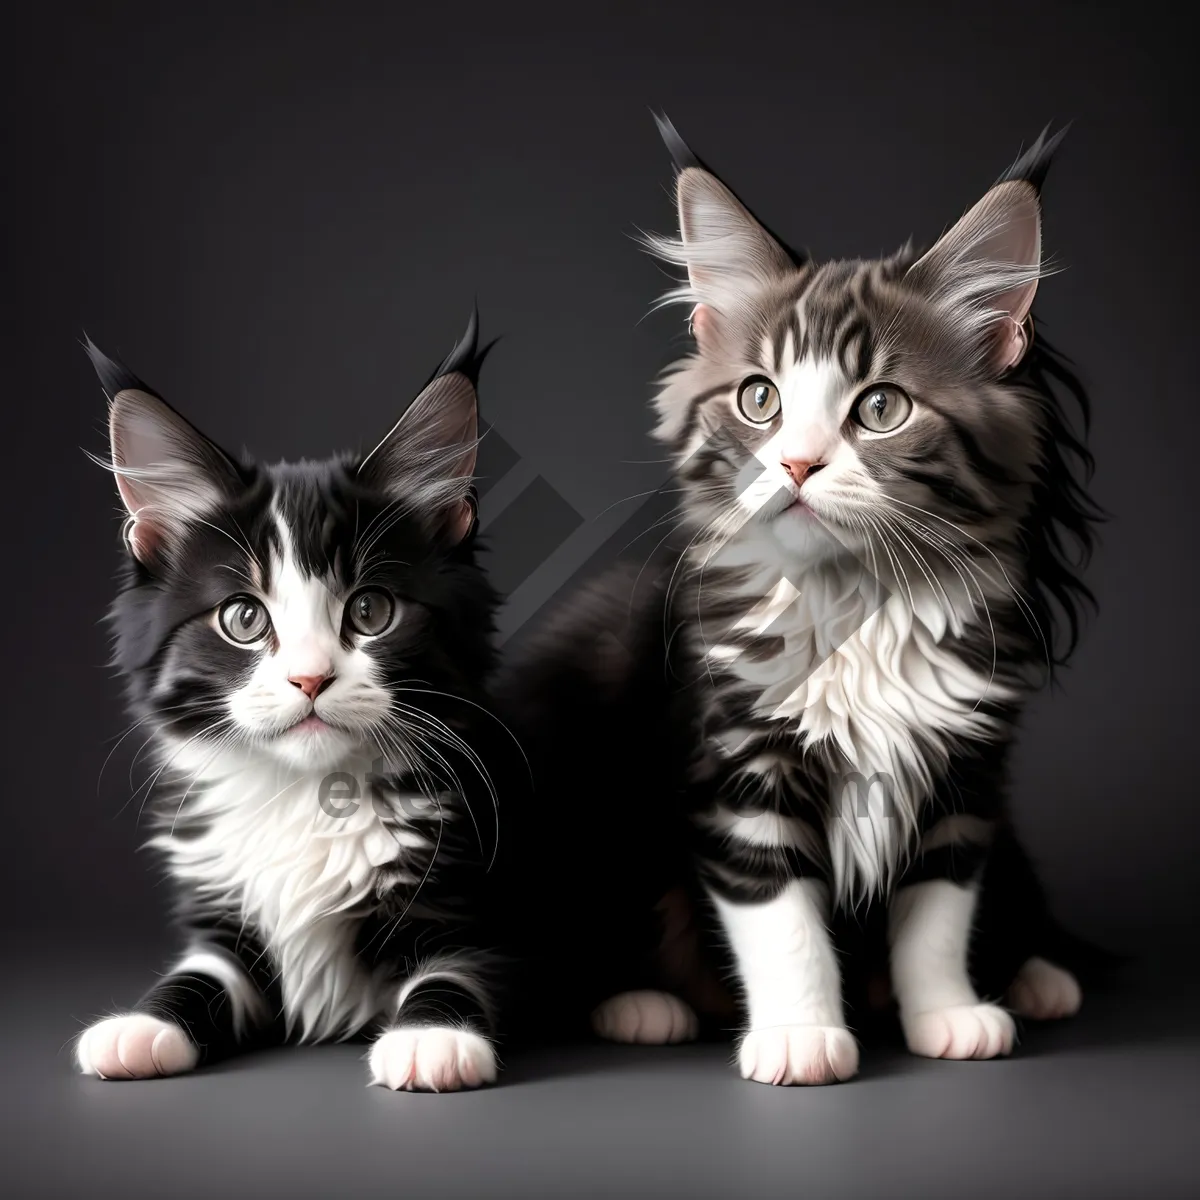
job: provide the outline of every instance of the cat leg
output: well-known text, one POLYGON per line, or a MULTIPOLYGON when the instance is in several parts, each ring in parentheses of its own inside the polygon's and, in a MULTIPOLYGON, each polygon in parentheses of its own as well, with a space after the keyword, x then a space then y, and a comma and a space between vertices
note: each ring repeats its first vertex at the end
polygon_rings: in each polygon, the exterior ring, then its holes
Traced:
POLYGON ((989 854, 981 891, 977 935, 972 958, 973 971, 978 968, 987 976, 989 986, 1004 992, 1008 1006, 1021 1018, 1033 1020, 1054 1020, 1073 1016, 1082 1005, 1082 990, 1075 974, 1057 961, 1058 945, 1063 933, 1052 916, 1045 890, 1030 856, 1010 826, 1001 827, 989 854))
POLYGON ((733 1016, 733 1005, 703 956, 690 898, 681 886, 668 891, 654 908, 660 927, 660 939, 656 954, 656 986, 618 991, 594 1009, 591 1015, 592 1030, 598 1035, 614 1042, 642 1044, 674 1044, 694 1040, 700 1030, 696 1005, 733 1016), (723 1000, 728 1010, 720 1009, 723 1000))
POLYGON ((925 835, 919 860, 902 881, 888 910, 891 977, 907 1044, 911 1052, 926 1057, 956 1059, 987 1059, 1010 1054, 1016 1037, 1013 1019, 1002 1007, 982 1001, 975 991, 968 971, 968 954, 978 898, 978 882, 992 834, 992 822, 960 814, 942 817, 925 835))
POLYGON ((748 1016, 748 1026, 739 1043, 738 1060, 743 1078, 771 1084, 826 1084, 850 1079, 858 1070, 858 1046, 845 1024, 839 966, 828 928, 829 899, 827 883, 812 851, 816 834, 808 821, 771 812, 742 816, 720 809, 701 818, 700 869, 734 958, 748 1016))
MULTIPOLYGON (((202 938, 194 942, 176 964, 143 997, 131 1011, 95 1022, 80 1035, 75 1048, 76 1065, 82 1073, 108 1080, 141 1079, 185 1073, 206 1062, 229 1056, 271 1021, 268 1002, 241 955, 218 939, 202 938)), ((259 956, 246 948, 242 951, 252 960, 259 956)))
POLYGON ((494 1083, 499 1066, 493 1043, 493 1019, 488 987, 476 959, 466 954, 436 956, 420 966, 399 989, 394 1016, 372 1046, 368 1056, 370 1082, 393 1090, 454 1091, 494 1083))

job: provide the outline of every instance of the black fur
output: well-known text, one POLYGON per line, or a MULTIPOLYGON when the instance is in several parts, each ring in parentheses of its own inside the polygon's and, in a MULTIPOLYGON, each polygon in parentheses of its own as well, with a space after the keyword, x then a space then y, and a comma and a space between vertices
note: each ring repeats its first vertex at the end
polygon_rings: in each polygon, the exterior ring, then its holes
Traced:
MULTIPOLYGON (((676 992, 728 1029, 732 1011, 697 1000, 698 976, 732 965, 710 922, 696 921, 691 978, 672 977, 659 951, 664 928, 656 907, 667 894, 688 896, 693 917, 708 911, 707 891, 739 905, 770 898, 795 878, 825 878, 826 863, 799 848, 753 846, 710 836, 696 819, 719 800, 726 811, 779 811, 819 829, 841 768, 834 751, 808 745, 752 716, 749 692, 740 692, 701 660, 699 622, 710 618, 727 644, 717 580, 705 597, 683 565, 660 570, 621 564, 559 604, 504 672, 499 695, 533 762, 537 795, 516 845, 539 850, 528 862, 518 910, 541 909, 553 955, 528 968, 527 995, 551 1019, 579 1027, 593 1006, 617 992, 647 988, 676 992), (748 725, 757 726, 745 754, 794 752, 787 787, 750 793, 706 747, 706 738, 748 725)), ((892 888, 934 879, 982 883, 970 967, 979 995, 999 998, 1025 960, 1039 955, 1091 979, 1114 960, 1066 933, 1052 917, 1043 890, 1007 816, 1007 763, 1021 705, 984 702, 1003 732, 992 742, 956 739, 924 805, 914 843, 948 814, 976 817, 981 831, 907 859, 892 888)), ((1036 398, 1038 460, 1032 492, 1009 559, 1021 563, 1013 587, 1026 604, 1010 600, 995 630, 1001 672, 1042 663, 1051 675, 1072 653, 1091 594, 1081 576, 1102 512, 1086 492, 1092 460, 1071 416, 1087 421, 1087 392, 1069 364, 1039 336, 1005 384, 1036 398)), ((917 257, 908 247, 848 294, 862 264, 813 266, 775 237, 800 272, 796 279, 781 278, 769 302, 783 323, 773 340, 777 355, 799 299, 818 289, 803 340, 792 328, 797 357, 820 348, 865 377, 872 366, 871 326, 854 309, 895 302, 894 287, 917 257)), ((987 521, 1014 482, 963 422, 947 411, 942 416, 974 475, 989 485, 973 491, 931 468, 928 447, 908 469, 957 519, 987 521)), ((684 495, 710 487, 721 461, 736 470, 746 430, 729 415, 728 447, 707 421, 707 442, 697 451, 692 440, 703 408, 722 404, 737 381, 675 397, 686 419, 673 425, 672 447, 692 451, 676 472, 684 495)), ((864 1010, 869 981, 888 961, 880 903, 836 914, 837 940, 847 954, 845 995, 850 1014, 864 1010)), ((912 342, 930 356, 945 348, 948 373, 971 377, 967 353, 927 324, 914 300, 912 342)), ((1061 135, 1043 136, 1002 176, 1042 187, 1061 135)), ((707 169, 664 117, 655 117, 678 170, 707 169)), ((986 634, 964 639, 961 654, 986 676, 995 646, 986 634)), ((674 547, 680 559, 688 538, 715 510, 707 508, 674 547)), ((769 629, 748 652, 774 653, 769 629)), ((761 337, 764 315, 756 311, 744 323, 761 337)), ((539 947, 530 943, 526 956, 537 963, 539 947)))
MULTIPOLYGON (((219 498, 209 510, 187 514, 182 531, 140 558, 127 548, 119 592, 110 612, 115 661, 124 681, 131 715, 152 732, 161 768, 146 789, 158 842, 186 847, 211 834, 216 818, 199 804, 214 784, 173 766, 173 749, 190 739, 216 750, 215 725, 249 757, 267 754, 270 737, 231 722, 226 701, 280 645, 272 627, 262 648, 251 651, 220 636, 212 616, 232 594, 258 595, 286 546, 302 575, 320 579, 332 594, 348 597, 365 586, 385 590, 400 607, 401 618, 378 637, 362 639, 343 616, 339 644, 363 650, 387 696, 385 710, 364 729, 332 723, 376 761, 355 802, 373 807, 376 821, 390 834, 423 837, 421 845, 398 848, 395 862, 381 864, 338 930, 363 979, 374 978, 381 1005, 367 1020, 326 1021, 323 1036, 359 1036, 384 1027, 440 1025, 493 1035, 501 982, 482 896, 498 837, 491 743, 504 735, 487 700, 497 597, 480 566, 473 531, 459 542, 445 536, 424 477, 387 476, 388 463, 364 472, 359 455, 273 465, 236 460, 164 405, 187 433, 188 447, 219 498), (398 991, 436 956, 454 954, 455 970, 429 974, 398 1008, 398 991)), ((182 945, 220 957, 261 1002, 262 1015, 237 1023, 234 1015, 246 1008, 212 972, 167 973, 135 1008, 183 1026, 205 1062, 284 1036, 297 1022, 285 1018, 287 988, 302 985, 280 959, 269 920, 243 911, 241 894, 205 890, 180 873, 170 849, 166 854, 182 945)), ((142 404, 131 392, 162 398, 88 340, 86 348, 107 396, 115 405, 142 404)), ((460 373, 475 386, 483 359, 475 313, 464 336, 429 381, 460 373)), ((328 881, 328 911, 337 912, 342 878, 335 872, 328 881)), ((388 437, 419 438, 421 429, 404 428, 388 437)), ((330 689, 323 715, 336 713, 330 689)))

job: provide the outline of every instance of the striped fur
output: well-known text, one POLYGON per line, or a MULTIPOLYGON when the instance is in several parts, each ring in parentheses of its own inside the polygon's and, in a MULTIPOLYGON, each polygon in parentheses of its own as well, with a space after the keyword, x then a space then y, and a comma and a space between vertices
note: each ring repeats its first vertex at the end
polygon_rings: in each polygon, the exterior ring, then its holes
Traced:
MULTIPOLYGON (((663 121, 660 126, 677 162, 678 238, 649 237, 649 249, 687 274, 663 301, 689 308, 693 348, 663 374, 655 399, 656 435, 672 455, 681 502, 676 552, 663 568, 622 564, 561 605, 508 670, 502 689, 541 781, 538 819, 574 850, 562 886, 575 900, 550 917, 555 947, 577 945, 569 1004, 592 1005, 602 1035, 643 1038, 652 1027, 676 1036, 691 1023, 662 992, 673 992, 722 1025, 729 1019, 703 971, 724 957, 746 1020, 737 1055, 743 1076, 768 1083, 828 1083, 854 1075, 858 1052, 843 1015, 842 970, 861 1003, 875 956, 889 966, 909 1045, 917 1054, 984 1058, 1012 1049, 1012 1017, 978 997, 1010 985, 1024 962, 1064 945, 1006 816, 1007 763, 1022 703, 1070 655, 1089 594, 1079 575, 1099 514, 1083 490, 1091 461, 1065 414, 1074 406, 1087 418, 1086 395, 1064 360, 1029 331, 1034 294, 1043 275, 1040 189, 1056 139, 1041 139, 926 253, 908 246, 881 260, 814 263, 770 232, 663 121), (696 931, 672 941, 648 912, 669 894, 712 916, 720 945, 696 931), (860 954, 836 955, 830 931, 860 954)), ((561 994, 568 970, 555 961, 538 987, 561 994)), ((677 915, 671 927, 703 928, 677 915)), ((1050 979, 1039 966, 1021 979, 1050 979)))
POLYGON ((688 269, 688 282, 670 295, 703 317, 694 352, 668 370, 656 395, 657 435, 676 456, 689 544, 674 586, 685 637, 711 683, 704 696, 705 772, 721 780, 713 804, 719 821, 731 794, 804 825, 837 897, 853 902, 887 890, 906 867, 956 757, 1007 741, 1021 700, 1057 660, 1048 593, 1066 601, 1073 630, 1075 596, 1085 594, 1069 559, 1054 553, 1063 534, 1081 534, 1088 550, 1092 511, 1062 459, 1073 447, 1052 382, 1074 383, 1055 353, 1037 342, 1013 371, 994 370, 995 329, 1011 327, 1014 298, 1043 275, 1036 189, 1057 139, 1041 141, 925 256, 908 247, 883 260, 818 263, 802 260, 761 227, 726 187, 685 151, 679 179, 680 240, 651 239, 657 254, 688 269), (854 422, 854 404, 880 384, 897 385, 913 402, 912 416, 893 432, 879 434, 854 422), (738 389, 753 378, 771 381, 781 399, 781 413, 766 425, 751 424, 738 409, 738 389), (1031 259, 1007 253, 1001 236, 1032 211, 1031 259), (792 453, 819 460, 820 469, 798 486, 780 463, 792 453), (846 799, 856 779, 880 779, 864 806, 846 799))

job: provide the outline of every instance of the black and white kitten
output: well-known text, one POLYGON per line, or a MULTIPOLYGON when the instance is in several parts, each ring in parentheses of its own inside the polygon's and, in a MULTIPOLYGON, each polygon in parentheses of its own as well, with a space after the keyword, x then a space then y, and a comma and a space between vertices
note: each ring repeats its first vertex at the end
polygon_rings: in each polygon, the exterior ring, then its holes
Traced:
POLYGON ((615 995, 594 1009, 594 1029, 622 1041, 676 1041, 696 1034, 696 1010, 720 1013, 720 988, 705 968, 697 904, 716 918, 746 1020, 737 1055, 745 1078, 776 1084, 829 1083, 855 1075, 860 1051, 847 1023, 836 924, 848 941, 881 947, 909 1049, 931 1058, 990 1058, 1012 1050, 1016 1015, 1064 1017, 1081 1003, 1077 978, 1052 960, 1062 939, 1005 816, 1006 765, 1024 700, 1059 658, 1053 627, 1065 615, 1072 644, 1082 599, 1072 538, 1087 556, 1097 515, 1078 478, 1091 464, 1059 405, 1087 399, 1061 358, 1032 334, 1031 309, 1043 268, 1040 190, 1057 139, 1040 139, 932 249, 876 260, 817 263, 787 248, 661 123, 677 164, 678 239, 651 239, 652 249, 688 274, 671 298, 688 304, 695 348, 668 372, 657 396, 657 435, 673 456, 686 545, 669 573, 619 568, 562 609, 509 672, 503 689, 537 766, 540 819, 578 849, 574 938, 591 951, 570 975, 589 1005, 607 978, 615 995))
POLYGON ((495 794, 478 750, 488 737, 483 706, 496 598, 476 561, 473 475, 478 437, 477 382, 481 359, 474 315, 466 334, 383 440, 367 455, 271 465, 236 460, 200 433, 135 376, 87 344, 110 405, 111 467, 127 513, 124 581, 111 612, 116 657, 134 718, 151 734, 157 769, 151 795, 157 848, 174 886, 185 944, 178 960, 131 1011, 94 1023, 77 1041, 78 1068, 107 1080, 172 1075, 269 1040, 322 1041, 374 1035, 368 1059, 371 1081, 394 1089, 453 1090, 495 1080, 493 963, 477 919, 477 896, 495 846, 495 794))

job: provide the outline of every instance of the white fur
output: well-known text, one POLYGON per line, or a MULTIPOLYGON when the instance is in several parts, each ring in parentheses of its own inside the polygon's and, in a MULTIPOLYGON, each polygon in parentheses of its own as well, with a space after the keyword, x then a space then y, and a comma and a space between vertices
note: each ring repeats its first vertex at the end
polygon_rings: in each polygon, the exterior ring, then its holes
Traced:
POLYGON ((445 1028, 401 1028, 386 1031, 372 1046, 368 1056, 371 1083, 395 1090, 415 1090, 441 1092, 473 1088, 494 1082, 497 1074, 497 1060, 494 1049, 487 1039, 471 1031, 445 1028))
POLYGON ((970 1059, 989 1059, 1010 1055, 1015 1041, 1015 1027, 1011 1017, 1004 1009, 994 1005, 980 1003, 945 1008, 915 1015, 904 1022, 904 1031, 909 1051, 923 1057, 961 1060, 970 1059))
POLYGON ((809 823, 799 818, 789 817, 770 811, 748 815, 735 814, 719 808, 700 817, 700 822, 732 839, 756 846, 792 847, 810 856, 819 857, 821 851, 816 833, 809 823))
POLYGON ((450 952, 435 955, 425 960, 411 974, 397 996, 395 1012, 399 1013, 414 990, 433 979, 445 979, 472 995, 486 1009, 490 1004, 489 997, 481 986, 468 957, 450 952))
POLYGON ((779 464, 787 456, 828 464, 799 490, 818 516, 824 507, 834 513, 849 489, 873 488, 840 430, 854 397, 833 364, 804 360, 778 376, 784 415, 776 434, 758 450, 739 477, 739 499, 746 521, 731 537, 724 531, 714 545, 702 543, 696 552, 707 566, 742 568, 747 611, 734 630, 784 637, 783 651, 760 662, 718 642, 707 649, 710 658, 756 689, 755 713, 788 723, 805 743, 833 742, 863 782, 882 775, 885 784, 856 803, 853 794, 834 796, 827 833, 836 895, 840 901, 865 897, 887 886, 911 848, 918 815, 932 783, 930 758, 945 754, 950 737, 986 737, 993 725, 978 709, 984 696, 998 701, 1013 694, 1006 682, 970 669, 953 650, 952 641, 983 616, 976 580, 1002 588, 994 573, 975 565, 972 582, 936 553, 925 552, 926 569, 887 558, 879 548, 848 533, 843 545, 820 520, 781 510, 798 491, 779 464))
POLYGON ((843 1027, 802 1026, 791 1025, 763 1030, 751 1030, 743 1037, 738 1054, 739 1067, 744 1078, 773 1085, 820 1085, 847 1081, 858 1072, 858 1047, 852 1035, 843 1027))
MULTIPOLYGON (((923 581, 911 582, 914 604, 907 591, 895 591, 874 613, 874 584, 867 572, 839 563, 785 571, 785 579, 768 591, 766 601, 750 608, 741 626, 785 638, 782 651, 761 663, 715 643, 708 654, 756 689, 755 713, 787 722, 806 743, 833 742, 864 781, 881 774, 888 785, 856 800, 852 789, 831 798, 832 812, 826 831, 838 900, 871 894, 888 884, 911 847, 919 812, 931 785, 930 759, 953 735, 986 736, 991 724, 978 710, 978 702, 985 694, 997 699, 1009 693, 1007 686, 969 669, 948 645, 952 620, 961 620, 956 609, 947 618, 940 594, 923 581)), ((722 550, 715 561, 727 563, 733 556, 722 550)))
POLYGON ((181 1029, 173 1024, 145 1014, 125 1014, 99 1021, 85 1030, 76 1043, 75 1052, 77 1066, 81 1073, 105 1079, 142 1079, 188 1072, 194 1068, 199 1058, 198 1049, 181 1029))
POLYGON ((893 900, 889 914, 892 981, 908 1046, 913 1053, 937 1058, 988 1058, 1010 1053, 1016 1036, 1012 1018, 1002 1008, 981 1002, 970 981, 967 964, 971 930, 977 899, 976 889, 939 879, 904 888, 893 900))
POLYGON ((341 638, 343 608, 347 597, 334 591, 325 580, 306 575, 298 564, 285 520, 276 515, 282 553, 273 561, 272 576, 259 596, 269 613, 276 643, 245 648, 257 657, 252 675, 229 699, 229 715, 236 729, 245 736, 260 741, 265 754, 295 767, 328 770, 353 750, 385 719, 391 705, 388 693, 375 677, 373 661, 365 651, 361 637, 348 649, 341 638), (332 676, 333 682, 312 701, 288 680, 303 676, 332 676), (315 731, 290 729, 310 713, 330 721, 333 727, 315 731))
POLYGON ((646 1044, 673 1044, 694 1039, 698 1031, 698 1022, 695 1012, 681 999, 667 992, 646 990, 619 993, 599 1005, 592 1014, 592 1028, 599 1036, 615 1042, 646 1044))
POLYGON ((732 949, 745 992, 749 1021, 738 1050, 743 1077, 769 1083, 826 1083, 849 1078, 857 1071, 857 1045, 845 1026, 837 961, 826 924, 827 897, 823 885, 811 880, 792 881, 776 898, 761 904, 745 905, 730 903, 714 893, 712 899, 732 949))
POLYGON ((204 832, 178 837, 170 827, 153 840, 166 854, 173 874, 204 897, 232 906, 265 943, 279 976, 287 1031, 303 1041, 352 1036, 392 1004, 377 980, 364 972, 353 952, 353 925, 382 887, 420 879, 404 870, 404 854, 427 847, 424 838, 404 828, 400 810, 386 826, 374 811, 368 781, 376 754, 354 730, 368 731, 389 707, 387 693, 372 680, 370 659, 357 647, 347 650, 340 644, 341 602, 322 582, 302 575, 292 554, 286 524, 278 521, 283 551, 264 593, 279 644, 278 652, 263 649, 252 678, 230 698, 230 715, 250 747, 240 741, 192 742, 173 747, 166 760, 193 783, 179 804, 182 816, 204 819, 204 832), (345 728, 284 732, 314 706, 287 676, 330 673, 335 682, 316 698, 315 712, 345 728), (337 813, 321 807, 322 780, 334 772, 346 773, 358 784, 358 800, 330 800, 337 813))
MULTIPOLYGON (((335 817, 322 808, 318 795, 324 773, 300 772, 280 764, 243 763, 227 758, 220 763, 224 772, 184 801, 192 815, 207 818, 206 832, 184 838, 165 832, 154 841, 167 855, 173 874, 204 896, 233 905, 265 942, 279 975, 287 1027, 302 1040, 353 1035, 380 1012, 387 999, 362 969, 352 951, 352 925, 376 893, 382 869, 425 842, 412 832, 383 825, 365 796, 335 817)), ((371 770, 371 761, 364 756, 334 765, 361 782, 371 770)))

